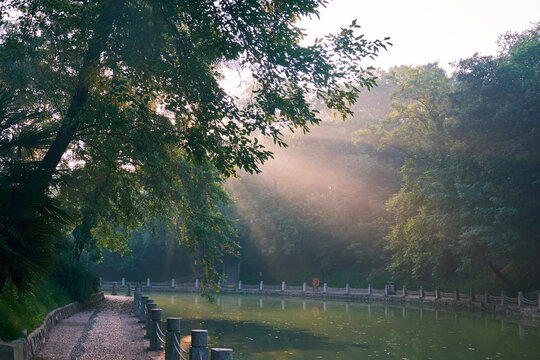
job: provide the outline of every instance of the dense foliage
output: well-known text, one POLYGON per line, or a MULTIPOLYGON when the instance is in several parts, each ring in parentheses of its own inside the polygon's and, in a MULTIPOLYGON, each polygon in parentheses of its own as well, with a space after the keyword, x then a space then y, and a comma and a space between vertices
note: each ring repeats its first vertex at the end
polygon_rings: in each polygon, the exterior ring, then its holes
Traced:
MULTIPOLYGON (((0 25, 0 81, 16 96, 19 108, 27 112, 40 114, 34 123, 49 135, 35 156, 39 182, 34 190, 41 206, 51 199, 48 193, 51 189, 73 218, 72 235, 76 254, 104 247, 124 251, 131 231, 157 214, 170 221, 169 227, 177 227, 179 238, 203 264, 210 282, 216 280, 214 265, 224 253, 235 253, 235 246, 230 237, 230 226, 215 205, 225 199, 220 184, 222 177, 233 174, 240 168, 253 173, 272 154, 260 144, 258 135, 266 135, 283 147, 283 130, 306 129, 320 120, 319 112, 306 101, 310 94, 344 117, 350 114, 349 104, 354 101, 361 87, 372 88, 375 77, 359 63, 366 56, 373 57, 387 45, 387 41, 369 41, 359 34, 356 23, 309 46, 300 45, 305 34, 295 25, 300 17, 316 15, 324 0, 292 1, 191 1, 105 0, 92 2, 11 0, 2 3, 3 16, 0 25), (247 103, 238 103, 220 87, 219 80, 230 63, 247 70, 256 81, 256 87, 247 103), (54 188, 59 179, 62 186, 54 188)), ((19 261, 3 264, 0 286, 8 278, 16 279, 19 261)), ((27 249, 22 255, 35 271, 42 267, 27 249)), ((2 255, 17 250, 13 242, 3 242, 2 255)), ((14 282, 17 287, 29 287, 36 279, 24 277, 29 284, 14 282)), ((26 239, 46 247, 48 238, 26 239)), ((31 123, 24 122, 17 128, 23 132, 31 123)), ((42 252, 39 261, 50 257, 42 252)), ((5 141, 11 135, 1 134, 5 141)))
POLYGON ((506 35, 502 40, 503 50, 498 57, 475 57, 460 61, 453 78, 448 78, 435 64, 413 68, 401 67, 393 73, 398 87, 392 105, 394 111, 378 124, 358 133, 359 141, 396 149, 403 154, 404 164, 402 168, 403 184, 400 190, 387 204, 394 217, 394 224, 387 239, 392 258, 390 269, 400 278, 444 283, 453 280, 479 277, 488 272, 492 274, 491 281, 507 288, 533 289, 539 285, 537 276, 540 247, 537 221, 540 210, 536 201, 539 197, 540 141, 537 130, 540 123, 540 53, 539 26, 521 34, 506 35))

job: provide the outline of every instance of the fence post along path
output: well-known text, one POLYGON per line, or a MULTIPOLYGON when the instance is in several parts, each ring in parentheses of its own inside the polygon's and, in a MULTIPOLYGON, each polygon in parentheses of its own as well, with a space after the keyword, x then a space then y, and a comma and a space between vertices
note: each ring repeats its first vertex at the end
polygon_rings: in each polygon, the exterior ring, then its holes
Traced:
POLYGON ((161 343, 165 341, 164 336, 161 327, 162 309, 152 309, 151 314, 151 324, 152 330, 150 334, 150 342, 149 351, 159 351, 163 350, 161 343))
POLYGON ((209 360, 208 337, 208 330, 191 330, 191 344, 189 354, 189 360, 209 360))
POLYGON ((146 305, 148 298, 148 296, 142 296, 141 299, 140 305, 139 322, 141 323, 145 323, 146 321, 146 305))
POLYGON ((212 348, 211 351, 211 356, 210 360, 231 360, 233 359, 232 354, 232 349, 220 348, 212 348))
POLYGON ((149 339, 151 335, 151 320, 150 316, 151 312, 153 309, 157 309, 157 304, 154 302, 148 302, 147 305, 147 320, 145 325, 146 329, 146 335, 143 337, 149 339))
POLYGON ((167 329, 165 345, 165 360, 180 360, 180 334, 181 318, 173 318, 169 317, 167 320, 167 329), (175 344, 178 343, 178 346, 175 344))

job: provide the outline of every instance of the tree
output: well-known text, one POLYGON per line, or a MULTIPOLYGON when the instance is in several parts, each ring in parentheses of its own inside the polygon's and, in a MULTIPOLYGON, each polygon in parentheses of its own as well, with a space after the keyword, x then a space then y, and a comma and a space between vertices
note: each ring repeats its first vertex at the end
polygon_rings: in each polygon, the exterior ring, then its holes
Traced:
POLYGON ((535 200, 538 196, 539 141, 537 131, 540 112, 538 102, 540 65, 538 61, 540 45, 537 26, 522 34, 509 34, 504 38, 503 51, 496 57, 475 57, 459 62, 454 79, 447 78, 441 70, 431 65, 402 69, 398 75, 398 91, 394 98, 400 101, 393 105, 395 112, 376 125, 357 134, 360 140, 381 147, 394 147, 402 151, 405 160, 402 168, 403 184, 400 190, 388 203, 388 208, 394 216, 394 226, 387 238, 392 257, 391 268, 398 277, 438 283, 458 278, 478 277, 489 272, 494 279, 508 288, 532 289, 539 284, 532 274, 538 270, 537 261, 539 252, 538 233, 534 224, 540 211, 535 200))
MULTIPOLYGON (((92 147, 94 153, 102 152, 104 171, 87 171, 94 185, 114 171, 126 173, 142 170, 148 177, 153 169, 165 169, 164 154, 178 154, 194 164, 208 164, 226 176, 234 174, 238 166, 252 173, 272 154, 260 144, 256 134, 269 135, 277 144, 284 145, 282 134, 284 129, 307 129, 309 125, 320 122, 316 112, 305 99, 310 91, 344 117, 351 113, 348 104, 354 101, 361 87, 373 87, 375 79, 359 62, 366 56, 373 57, 388 44, 386 40, 367 41, 358 33, 356 23, 309 46, 301 46, 302 32, 295 24, 299 17, 317 15, 317 7, 325 4, 324 0, 262 2, 258 1, 144 1, 106 0, 91 2, 12 0, 4 3, 3 9, 16 14, 15 19, 3 18, 1 29, 0 79, 13 91, 24 108, 42 112, 42 122, 55 138, 38 156, 43 170, 41 192, 49 190, 53 180, 80 167, 92 167, 96 156, 88 156, 92 147), (249 69, 258 86, 250 102, 242 107, 220 87, 219 79, 227 62, 235 62, 249 69)), ((159 192, 149 183, 160 183, 154 179, 140 188, 157 199, 159 192)), ((96 219, 86 218, 82 223, 93 227, 96 219)), ((201 257, 206 260, 208 248, 203 248, 201 257)))
POLYGON ((58 224, 68 223, 70 219, 60 208, 49 192, 45 193, 41 191, 43 173, 35 157, 36 152, 50 144, 52 134, 38 124, 39 114, 20 110, 12 94, 4 88, 0 88, 0 281, 0 290, 7 281, 22 291, 32 291, 32 286, 39 278, 44 269, 48 269, 52 266, 51 257, 52 251, 51 242, 58 233, 58 224))

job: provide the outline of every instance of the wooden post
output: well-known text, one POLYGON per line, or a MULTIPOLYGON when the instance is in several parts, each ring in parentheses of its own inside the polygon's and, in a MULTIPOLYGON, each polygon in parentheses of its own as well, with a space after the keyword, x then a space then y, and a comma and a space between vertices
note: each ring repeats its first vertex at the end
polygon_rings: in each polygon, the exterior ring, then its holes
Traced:
POLYGON ((507 305, 506 294, 506 293, 503 289, 501 292, 501 304, 502 306, 506 306, 507 305))
POLYGON ((217 286, 218 284, 218 289, 222 288, 221 287, 221 283, 219 279, 218 282, 217 286))
POLYGON ((455 290, 455 300, 458 301, 460 300, 460 295, 459 290, 457 287, 455 290))
POLYGON ((420 286, 419 291, 419 296, 420 298, 424 298, 425 293, 424 295, 424 293, 423 286, 420 286))
POLYGON ((485 304, 489 304, 490 302, 490 296, 488 290, 485 290, 484 299, 485 304))
POLYGON ((173 277, 171 280, 171 288, 174 288, 175 286, 175 280, 173 277))
POLYGON ((435 293, 435 299, 439 299, 441 298, 440 291, 436 286, 435 293))
POLYGON ((348 283, 347 283, 345 287, 345 292, 347 295, 350 294, 350 287, 348 283))
POLYGON ((262 291, 263 291, 264 285, 263 287, 263 282, 261 279, 259 286, 259 290, 262 291))
POLYGON ((158 336, 159 327, 161 324, 162 313, 162 309, 151 309, 151 325, 150 342, 149 351, 159 351, 163 350, 161 343, 158 336))
POLYGON ((125 285, 125 279, 126 278, 122 277, 121 284, 122 287, 126 286, 125 285))
POLYGON ((470 292, 470 300, 471 302, 475 302, 476 301, 475 296, 474 290, 471 287, 470 292))
POLYGON ((157 308, 157 304, 153 301, 155 300, 149 300, 147 303, 146 308, 147 312, 146 321, 146 336, 145 334, 144 338, 150 338, 151 330, 151 320, 150 315, 152 310, 157 308))
POLYGON ((192 330, 191 335, 190 360, 209 360, 208 337, 208 330, 192 330))
POLYGON ((241 290, 242 288, 242 282, 240 279, 238 282, 238 290, 241 290))
POLYGON ((371 296, 372 294, 372 288, 371 284, 368 284, 368 296, 371 296))
POLYGON ((180 360, 180 353, 175 349, 175 345, 176 339, 180 344, 180 328, 181 318, 176 318, 168 317, 167 320, 167 328, 165 350, 165 360, 180 360))
POLYGON ((538 308, 540 311, 540 292, 538 295, 538 308))
POLYGON ((99 285, 101 288, 102 284, 102 277, 99 277, 99 285))
POLYGON ((386 283, 384 290, 384 295, 386 298, 389 294, 389 287, 386 283))
POLYGON ((281 291, 285 291, 286 286, 285 281, 282 281, 281 287, 281 291))
POLYGON ((151 285, 150 278, 147 278, 147 287, 151 287, 151 285))
POLYGON ((402 296, 405 297, 407 296, 407 290, 405 285, 403 285, 402 290, 402 296))
POLYGON ((232 349, 218 348, 212 348, 211 351, 211 355, 210 360, 231 360, 233 359, 232 354, 232 349))
POLYGON ((113 295, 117 295, 117 282, 113 282, 112 286, 112 290, 111 294, 113 295))
POLYGON ((199 281, 197 278, 195 281, 195 288, 198 289, 199 287, 199 281))
POLYGON ((306 292, 306 288, 307 286, 306 282, 303 282, 302 291, 303 292, 305 293, 306 292))
POLYGON ((519 292, 518 293, 518 306, 521 307, 519 308, 524 307, 524 299, 523 292, 521 291, 519 292))
POLYGON ((324 283, 323 288, 323 294, 326 294, 327 292, 327 283, 324 283))

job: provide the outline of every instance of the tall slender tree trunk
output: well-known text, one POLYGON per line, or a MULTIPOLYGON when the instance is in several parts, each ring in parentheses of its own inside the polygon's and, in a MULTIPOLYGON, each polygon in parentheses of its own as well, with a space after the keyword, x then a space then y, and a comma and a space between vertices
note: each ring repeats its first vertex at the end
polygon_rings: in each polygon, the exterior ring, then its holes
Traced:
POLYGON ((77 84, 68 109, 55 138, 41 162, 41 165, 48 173, 44 190, 48 187, 55 171, 63 155, 68 148, 82 124, 79 114, 87 102, 93 79, 98 72, 101 53, 106 50, 107 42, 113 31, 113 24, 121 12, 125 0, 110 0, 103 5, 95 27, 94 35, 88 44, 88 48, 79 71, 77 84))

